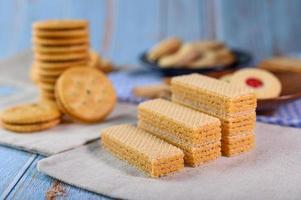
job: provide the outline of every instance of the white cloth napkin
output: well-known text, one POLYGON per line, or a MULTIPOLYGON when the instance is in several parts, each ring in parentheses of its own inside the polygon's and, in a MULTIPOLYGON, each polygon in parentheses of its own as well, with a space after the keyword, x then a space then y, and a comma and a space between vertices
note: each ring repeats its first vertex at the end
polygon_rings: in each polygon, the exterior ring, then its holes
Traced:
POLYGON ((38 164, 39 171, 57 179, 75 186, 112 197, 127 199, 155 199, 159 200, 174 199, 220 199, 224 200, 243 199, 247 200, 260 199, 300 199, 301 195, 301 130, 297 129, 257 123, 256 133, 257 141, 257 148, 251 152, 243 154, 239 156, 231 158, 222 157, 215 161, 201 166, 197 168, 191 168, 187 167, 182 171, 173 175, 157 179, 148 178, 135 169, 124 162, 119 160, 108 153, 101 147, 99 141, 41 160, 38 164))

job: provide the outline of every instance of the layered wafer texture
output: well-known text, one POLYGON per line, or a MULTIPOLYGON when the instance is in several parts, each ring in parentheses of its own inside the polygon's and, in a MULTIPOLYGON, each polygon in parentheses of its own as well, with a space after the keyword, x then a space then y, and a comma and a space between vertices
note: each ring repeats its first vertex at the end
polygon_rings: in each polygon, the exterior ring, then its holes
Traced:
POLYGON ((175 172, 181 170, 184 166, 183 156, 184 156, 182 151, 176 147, 167 143, 153 135, 147 132, 130 125, 125 124, 111 127, 106 129, 102 131, 101 140, 103 147, 112 153, 119 158, 126 161, 130 164, 152 177, 158 177, 166 175, 170 173, 175 172))
POLYGON ((149 101, 139 104, 138 111, 138 119, 139 117, 138 127, 150 132, 162 139, 182 149, 185 154, 185 163, 186 163, 192 166, 196 166, 207 161, 214 159, 220 156, 220 143, 221 135, 220 122, 218 119, 191 109, 162 99, 158 99, 149 101))
POLYGON ((255 145, 255 137, 253 133, 254 131, 256 120, 256 97, 253 91, 240 86, 228 83, 201 75, 194 74, 192 75, 181 76, 172 79, 171 83, 172 97, 172 101, 179 103, 186 106, 219 118, 221 122, 222 134, 222 153, 226 156, 233 156, 252 149, 255 145), (240 138, 240 140, 235 140, 232 138, 240 138), (250 142, 244 142, 245 140, 250 142))

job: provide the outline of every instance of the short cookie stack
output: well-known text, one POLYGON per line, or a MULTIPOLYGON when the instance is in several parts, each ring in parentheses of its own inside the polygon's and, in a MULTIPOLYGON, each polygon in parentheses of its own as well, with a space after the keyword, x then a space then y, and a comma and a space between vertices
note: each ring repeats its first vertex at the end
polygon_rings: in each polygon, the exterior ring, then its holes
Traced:
POLYGON ((36 22, 33 26, 33 43, 34 61, 32 67, 32 72, 31 76, 37 83, 40 89, 40 94, 43 99, 55 100, 54 90, 54 86, 57 79, 67 68, 78 66, 88 66, 89 58, 89 35, 88 22, 84 20, 48 20, 50 21, 36 22))
POLYGON ((255 111, 256 107, 256 96, 253 91, 243 87, 221 81, 205 76, 194 74, 190 75, 180 76, 172 79, 171 83, 172 97, 172 101, 173 101, 216 117, 220 119, 222 130, 222 153, 226 156, 233 156, 249 150, 254 147, 255 139, 255 135, 253 134, 256 121, 256 115, 255 111))
POLYGON ((48 101, 44 101, 39 103, 26 104, 10 108, 4 111, 1 116, 1 123, 4 128, 11 131, 25 133, 34 132, 44 130, 55 126, 60 123, 61 114, 55 103, 48 101))
POLYGON ((183 150, 185 155, 184 160, 186 164, 194 167, 206 162, 220 157, 221 153, 221 136, 220 121, 216 118, 183 106, 161 99, 157 99, 155 100, 151 100, 140 104, 138 108, 138 127, 147 131, 183 150))

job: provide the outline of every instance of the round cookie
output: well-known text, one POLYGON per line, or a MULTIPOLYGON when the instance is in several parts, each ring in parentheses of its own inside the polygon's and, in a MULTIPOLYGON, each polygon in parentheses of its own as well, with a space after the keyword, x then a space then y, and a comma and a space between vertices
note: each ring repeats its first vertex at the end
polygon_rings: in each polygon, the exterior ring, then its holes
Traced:
POLYGON ((35 59, 34 65, 38 66, 39 69, 52 70, 59 70, 66 69, 70 67, 79 66, 87 66, 89 61, 88 59, 84 59, 82 60, 69 61, 59 62, 47 62, 36 60, 35 59))
POLYGON ((87 37, 80 37, 76 38, 68 38, 64 39, 50 38, 33 38, 33 42, 35 45, 56 46, 73 45, 84 44, 88 44, 89 42, 89 38, 87 37))
POLYGON ((149 60, 153 61, 157 60, 162 57, 173 53, 180 49, 182 42, 179 38, 175 37, 171 37, 171 38, 166 39, 157 44, 149 51, 147 56, 149 60))
POLYGON ((67 30, 69 31, 63 30, 54 30, 50 31, 40 30, 33 30, 33 35, 34 37, 47 38, 56 38, 69 37, 67 38, 76 37, 89 37, 89 33, 87 29, 80 29, 76 30, 67 30))
POLYGON ((61 114, 55 103, 48 101, 40 101, 42 102, 27 104, 21 105, 6 109, 1 115, 1 119, 3 123, 17 125, 32 124, 46 122, 54 120, 60 118, 61 114))
POLYGON ((47 21, 43 21, 35 22, 33 25, 33 29, 36 30, 59 30, 76 29, 80 29, 88 27, 88 22, 85 20, 45 20, 47 21))
POLYGON ((231 78, 231 84, 236 84, 245 86, 245 87, 253 89, 258 99, 265 99, 278 97, 280 95, 282 86, 281 87, 281 83, 278 78, 271 73, 265 70, 259 69, 243 69, 234 73, 231 78))
POLYGON ((105 119, 105 118, 113 109, 116 102, 116 94, 112 84, 108 78, 104 74, 98 70, 93 68, 75 67, 76 68, 71 68, 65 71, 56 82, 55 94, 58 102, 63 108, 62 111, 66 114, 71 118, 77 121, 88 123, 97 122, 105 119))
POLYGON ((97 52, 96 52, 92 50, 90 50, 89 55, 90 53, 90 57, 89 64, 87 64, 91 67, 95 67, 96 68, 100 66, 100 57, 97 52))
POLYGON ((31 124, 19 125, 9 124, 2 122, 1 125, 6 129, 14 132, 25 133, 35 132, 45 130, 53 127, 60 123, 60 119, 56 119, 51 121, 41 123, 31 124))
POLYGON ((55 46, 50 46, 36 45, 33 47, 33 51, 36 53, 69 53, 76 52, 89 51, 89 45, 87 44, 79 44, 79 45, 55 46))
POLYGON ((53 54, 37 53, 36 52, 34 56, 36 60, 46 61, 50 62, 52 61, 56 62, 61 61, 66 61, 77 60, 88 59, 89 57, 89 53, 85 51, 82 52, 64 53, 53 54))

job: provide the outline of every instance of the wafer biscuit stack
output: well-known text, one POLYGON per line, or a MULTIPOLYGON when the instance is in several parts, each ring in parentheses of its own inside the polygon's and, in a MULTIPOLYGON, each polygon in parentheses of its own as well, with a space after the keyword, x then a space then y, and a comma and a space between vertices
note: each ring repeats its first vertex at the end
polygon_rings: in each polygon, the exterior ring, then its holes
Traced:
POLYGON ((256 107, 256 97, 253 91, 236 85, 223 82, 206 76, 195 74, 190 75, 186 75, 173 78, 171 82, 172 97, 172 101, 211 115, 220 119, 221 120, 222 134, 222 153, 226 156, 233 156, 249 150, 253 148, 255 144, 255 135, 253 134, 256 121, 256 115, 255 111, 256 107))
POLYGON ((160 99, 152 100, 142 103, 138 107, 138 127, 145 130, 174 145, 183 150, 185 155, 184 157, 185 163, 191 166, 197 166, 205 162, 218 158, 221 154, 221 134, 220 121, 216 118, 166 100, 160 99))
POLYGON ((183 156, 184 156, 182 151, 176 147, 167 143, 151 134, 147 132, 137 128, 131 125, 123 124, 125 125, 119 125, 108 128, 102 131, 101 140, 103 147, 115 155, 119 158, 126 161, 130 164, 141 170, 146 173, 152 177, 158 177, 166 175, 170 173, 175 172, 181 170, 184 166, 183 156))
POLYGON ((55 99, 54 90, 54 86, 57 79, 67 68, 78 66, 87 66, 90 58, 89 51, 89 37, 88 22, 84 20, 51 20, 34 23, 32 28, 33 34, 32 39, 33 43, 34 61, 32 65, 31 77, 38 85, 40 89, 40 94, 42 98, 53 100, 55 99))

